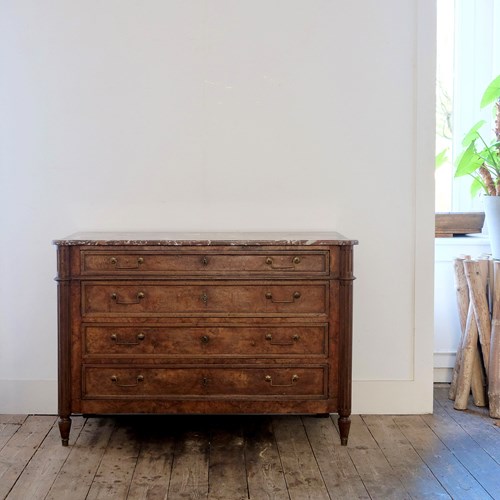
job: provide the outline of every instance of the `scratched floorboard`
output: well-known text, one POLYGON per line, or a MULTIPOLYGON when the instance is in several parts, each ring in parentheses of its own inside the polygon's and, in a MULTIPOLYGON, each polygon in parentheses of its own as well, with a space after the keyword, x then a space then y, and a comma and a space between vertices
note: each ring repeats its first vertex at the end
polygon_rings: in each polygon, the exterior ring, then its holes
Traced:
POLYGON ((435 387, 435 416, 354 416, 348 447, 340 447, 336 418, 247 416, 204 417, 148 416, 113 418, 76 418, 68 448, 60 448, 54 419, 46 416, 0 415, 0 499, 80 500, 95 498, 111 498, 115 500, 164 499, 275 500, 447 498, 476 499, 500 497, 500 422, 489 419, 486 411, 472 407, 466 412, 455 412, 446 398, 447 388, 442 385, 435 387))

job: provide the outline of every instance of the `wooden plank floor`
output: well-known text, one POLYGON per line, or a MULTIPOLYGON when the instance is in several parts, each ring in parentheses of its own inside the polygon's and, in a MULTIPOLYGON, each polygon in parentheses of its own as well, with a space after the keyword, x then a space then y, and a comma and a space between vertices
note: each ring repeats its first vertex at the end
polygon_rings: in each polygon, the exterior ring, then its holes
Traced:
POLYGON ((247 416, 204 417, 200 416, 149 416, 102 418, 74 417, 69 448, 61 446, 55 416, 0 415, 0 499, 19 500, 53 499, 57 500, 102 499, 252 499, 256 500, 275 499, 425 499, 442 498, 467 499, 500 498, 500 422, 489 419, 486 410, 472 407, 467 412, 456 412, 447 397, 447 386, 435 386, 435 414, 422 416, 353 416, 348 447, 340 447, 336 418, 247 416))

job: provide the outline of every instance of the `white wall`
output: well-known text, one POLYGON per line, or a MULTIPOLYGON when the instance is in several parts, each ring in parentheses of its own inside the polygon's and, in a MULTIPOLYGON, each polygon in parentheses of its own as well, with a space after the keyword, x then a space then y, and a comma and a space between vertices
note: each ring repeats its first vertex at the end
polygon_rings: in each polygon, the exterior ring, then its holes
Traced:
POLYGON ((356 253, 354 340, 354 412, 426 412, 432 409, 433 159, 435 18, 433 0, 307 0, 106 0, 64 1, 0 0, 0 135, 2 240, 0 248, 0 412, 54 412, 56 408, 56 314, 55 253, 50 240, 81 230, 336 230, 361 241, 356 253))

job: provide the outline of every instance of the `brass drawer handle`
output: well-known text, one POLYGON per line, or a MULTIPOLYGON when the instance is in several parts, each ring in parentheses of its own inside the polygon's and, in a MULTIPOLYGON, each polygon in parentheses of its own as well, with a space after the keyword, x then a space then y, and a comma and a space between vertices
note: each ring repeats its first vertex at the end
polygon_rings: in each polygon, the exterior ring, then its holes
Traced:
POLYGON ((301 261, 300 257, 296 256, 297 257, 293 257, 292 262, 293 265, 289 266, 275 266, 274 263, 273 259, 271 257, 267 257, 265 263, 271 267, 271 269, 280 270, 295 269, 295 266, 301 262, 301 261))
POLYGON ((137 341, 135 342, 122 341, 118 341, 118 336, 114 332, 111 336, 111 340, 115 342, 116 345, 128 345, 132 346, 133 345, 137 345, 145 338, 145 334, 141 332, 142 333, 137 334, 137 341))
POLYGON ((144 258, 142 257, 138 257, 137 259, 137 263, 134 265, 126 266, 122 266, 118 264, 118 259, 114 257, 113 256, 110 260, 111 264, 115 265, 115 269, 124 270, 139 269, 140 265, 144 263, 144 258))
POLYGON ((208 258, 206 257, 208 256, 204 256, 201 260, 202 265, 207 266, 209 262, 208 258))
POLYGON ((280 345, 284 346, 289 345, 293 345, 294 343, 299 341, 300 337, 300 336, 296 334, 291 337, 291 341, 273 341, 272 338, 272 334, 269 333, 265 335, 265 339, 272 345, 280 345))
POLYGON ((265 295, 266 299, 270 300, 274 303, 291 303, 295 302, 295 300, 300 298, 301 297, 301 293, 297 291, 293 293, 292 300, 274 300, 271 292, 267 292, 265 295))
POLYGON ((118 382, 118 378, 116 375, 112 375, 111 377, 111 381, 117 385, 119 387, 135 387, 145 380, 143 375, 139 375, 136 377, 136 381, 138 381, 134 384, 119 384, 118 382))
POLYGON ((200 298, 202 302, 206 305, 207 305, 208 301, 208 296, 206 292, 203 292, 200 298))
POLYGON ((202 384, 204 388, 208 387, 209 383, 210 383, 210 379, 208 377, 204 376, 202 379, 202 384))
POLYGON ((111 299, 115 301, 117 304, 128 305, 136 304, 140 303, 141 299, 144 299, 146 293, 142 292, 138 292, 136 296, 136 300, 131 301, 127 301, 119 300, 117 293, 112 293, 111 295, 111 299))
POLYGON ((200 337, 200 340, 202 344, 208 344, 210 339, 207 335, 204 335, 200 337))
POLYGON ((266 375, 265 377, 265 381, 269 383, 270 383, 271 386, 276 387, 288 387, 292 386, 297 382, 299 378, 297 374, 294 374, 291 379, 291 383, 287 384, 275 384, 272 382, 272 378, 270 375, 266 375))

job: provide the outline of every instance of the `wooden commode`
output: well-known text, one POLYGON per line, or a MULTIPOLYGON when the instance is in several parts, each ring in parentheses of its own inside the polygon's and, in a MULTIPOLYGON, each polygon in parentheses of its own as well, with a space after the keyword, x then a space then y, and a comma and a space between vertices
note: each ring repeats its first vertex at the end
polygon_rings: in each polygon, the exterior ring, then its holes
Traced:
POLYGON ((72 414, 160 413, 165 414, 338 414, 342 445, 346 445, 350 424, 351 386, 353 247, 357 242, 332 233, 80 233, 54 242, 58 249, 59 379, 59 424, 63 446, 68 444, 72 414))

